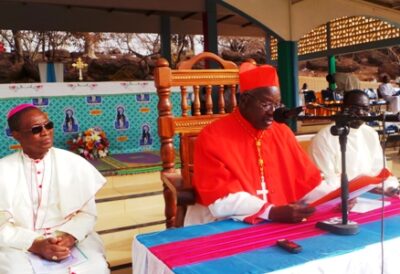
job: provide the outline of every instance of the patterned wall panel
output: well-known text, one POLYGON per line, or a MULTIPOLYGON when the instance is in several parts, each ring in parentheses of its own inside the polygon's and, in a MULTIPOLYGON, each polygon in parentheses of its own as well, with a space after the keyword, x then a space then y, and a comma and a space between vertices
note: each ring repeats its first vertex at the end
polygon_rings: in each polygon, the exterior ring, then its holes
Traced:
MULTIPOLYGON (((160 145, 157 130, 157 104, 158 98, 155 93, 139 93, 134 94, 100 95, 71 96, 4 98, 0 99, 0 115, 5 118, 0 122, 2 132, 0 135, 0 157, 9 154, 18 147, 18 143, 10 136, 7 124, 5 117, 10 109, 15 106, 22 103, 32 103, 38 105, 42 110, 46 112, 55 125, 54 132, 55 146, 58 147, 68 149, 67 141, 71 138, 73 134, 83 131, 91 127, 100 127, 105 131, 110 142, 110 150, 112 154, 138 152, 148 150, 159 150, 160 145)), ((171 102, 175 105, 179 105, 179 93, 173 93, 171 102)), ((175 145, 178 144, 176 139, 175 145)))

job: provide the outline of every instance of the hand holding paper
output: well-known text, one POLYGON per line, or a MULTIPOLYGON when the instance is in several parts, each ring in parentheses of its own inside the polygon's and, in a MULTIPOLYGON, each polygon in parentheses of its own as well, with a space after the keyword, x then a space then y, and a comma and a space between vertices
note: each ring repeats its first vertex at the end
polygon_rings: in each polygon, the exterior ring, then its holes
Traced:
MULTIPOLYGON (((349 199, 353 199, 370 190, 374 188, 385 180, 391 175, 390 171, 386 169, 382 169, 382 170, 376 177, 370 176, 359 176, 352 180, 348 182, 349 192, 349 199)), ((341 196, 341 188, 339 188, 310 203, 310 206, 316 207, 323 204, 339 203, 341 196)))

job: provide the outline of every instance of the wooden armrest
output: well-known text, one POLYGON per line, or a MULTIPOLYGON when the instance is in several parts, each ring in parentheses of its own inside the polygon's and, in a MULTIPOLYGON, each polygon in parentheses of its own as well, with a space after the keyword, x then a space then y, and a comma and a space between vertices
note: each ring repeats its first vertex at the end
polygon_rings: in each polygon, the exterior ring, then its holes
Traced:
POLYGON ((177 194, 177 190, 182 188, 183 182, 183 178, 181 174, 179 173, 174 172, 172 173, 161 173, 161 179, 164 184, 176 195, 177 194))
POLYGON ((183 189, 178 192, 177 201, 177 205, 180 206, 194 205, 196 201, 194 189, 183 189))
POLYGON ((177 173, 164 173, 160 176, 164 184, 173 192, 176 197, 178 206, 194 205, 196 201, 195 194, 195 192, 193 188, 183 188, 183 178, 181 174, 177 173))

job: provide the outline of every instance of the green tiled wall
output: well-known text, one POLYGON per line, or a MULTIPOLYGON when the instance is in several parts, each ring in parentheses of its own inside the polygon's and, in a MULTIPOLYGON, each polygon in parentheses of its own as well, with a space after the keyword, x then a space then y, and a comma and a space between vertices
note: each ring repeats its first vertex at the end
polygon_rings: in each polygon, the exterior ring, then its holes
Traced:
MULTIPOLYGON (((97 102, 90 103, 91 96, 77 96, 51 97, 41 98, 45 104, 41 106, 42 110, 48 113, 49 117, 55 123, 54 134, 55 147, 68 149, 67 140, 75 133, 65 132, 65 118, 67 110, 72 110, 73 115, 75 122, 73 129, 79 132, 95 126, 100 127, 105 131, 110 142, 110 150, 112 154, 136 152, 148 150, 159 150, 160 145, 157 130, 157 104, 158 98, 155 93, 148 93, 144 94, 130 94, 108 95, 96 96, 97 102), (116 128, 117 110, 120 106, 123 108, 126 119, 125 128, 121 129, 116 128), (142 133, 142 128, 146 125, 150 128, 151 143, 146 145, 141 143, 142 133)), ((0 115, 5 118, 1 121, 2 133, 0 137, 0 157, 10 154, 17 143, 13 138, 7 135, 8 128, 5 116, 11 108, 21 103, 37 103, 37 99, 29 98, 22 98, 0 99, 0 115)), ((179 104, 179 93, 172 93, 172 102, 174 105, 179 104)))

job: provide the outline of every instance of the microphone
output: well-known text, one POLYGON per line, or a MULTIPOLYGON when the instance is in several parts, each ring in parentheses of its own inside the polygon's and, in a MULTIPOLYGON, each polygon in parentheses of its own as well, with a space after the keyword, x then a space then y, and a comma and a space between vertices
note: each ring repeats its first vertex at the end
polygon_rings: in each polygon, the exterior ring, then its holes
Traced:
MULTIPOLYGON (((306 109, 312 109, 310 110, 317 109, 321 109, 331 112, 337 112, 337 110, 330 108, 324 105, 319 104, 314 102, 306 104, 306 109)), ((336 104, 329 104, 329 106, 332 106, 330 107, 337 105, 335 106, 339 105, 335 103, 336 104)))
MULTIPOLYGON (((396 114, 386 115, 384 120, 390 122, 399 122, 400 120, 400 112, 399 112, 396 114)), ((383 122, 383 119, 382 120, 383 122)))
POLYGON ((341 115, 346 117, 350 120, 361 120, 366 122, 377 121, 397 122, 399 122, 400 120, 400 112, 396 113, 398 114, 382 114, 374 116, 357 116, 341 115))
POLYGON ((282 123, 284 123, 287 119, 294 118, 298 117, 300 113, 304 111, 307 108, 303 106, 300 106, 295 108, 290 109, 285 107, 278 108, 274 111, 273 115, 273 119, 277 122, 282 123))

